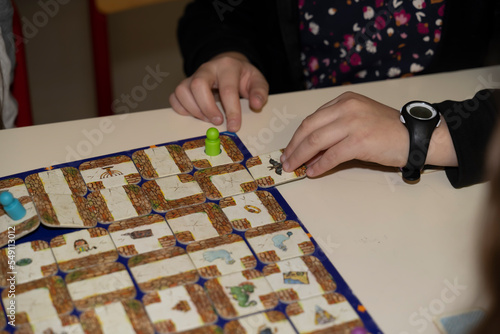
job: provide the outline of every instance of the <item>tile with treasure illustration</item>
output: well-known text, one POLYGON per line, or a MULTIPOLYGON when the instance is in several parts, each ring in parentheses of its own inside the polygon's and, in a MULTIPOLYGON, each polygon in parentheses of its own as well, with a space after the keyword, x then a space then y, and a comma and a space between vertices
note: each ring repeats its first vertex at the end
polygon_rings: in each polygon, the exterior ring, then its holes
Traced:
POLYGON ((255 268, 257 264, 257 260, 243 239, 243 238, 235 234, 230 234, 222 236, 191 243, 185 248, 198 271, 203 278, 208 279, 231 273, 255 268))
POLYGON ((175 246, 176 240, 170 228, 163 217, 157 214, 128 219, 118 222, 113 223, 109 226, 108 231, 120 255, 124 257, 129 257, 147 252, 175 246))
POLYGON ((249 171, 259 186, 259 187, 266 188, 298 179, 306 177, 306 167, 302 166, 291 172, 284 172, 280 160, 283 150, 280 150, 247 159, 246 165, 249 171))
POLYGON ((116 262, 111 262, 73 271, 66 275, 65 279, 68 290, 76 308, 81 311, 114 302, 127 300, 136 297, 136 290, 133 282, 127 271, 126 267, 122 263, 116 262))
POLYGON ((137 169, 131 159, 125 155, 121 155, 84 162, 80 165, 79 169, 90 191, 94 191, 109 188, 119 187, 125 185, 137 184, 141 181, 141 177, 137 169))
POLYGON ((11 301, 15 301, 16 319, 16 326, 23 326, 46 321, 62 315, 66 315, 73 311, 74 307, 66 286, 63 279, 59 276, 51 276, 34 281, 22 284, 16 285, 14 297, 10 296, 9 289, 3 289, 1 296, 5 311, 7 311, 11 301))
POLYGON ((198 274, 194 265, 184 249, 179 247, 159 250, 137 255, 128 259, 128 266, 141 291, 146 293, 148 292, 196 282, 199 278, 198 274))
POLYGON ((338 293, 332 292, 322 295, 306 299, 290 304, 286 308, 286 313, 293 324, 300 334, 330 333, 345 332, 350 332, 355 328, 360 327, 364 328, 363 324, 358 315, 344 296, 338 293))
POLYGON ((14 235, 14 239, 18 239, 37 229, 40 223, 38 215, 33 202, 22 179, 18 178, 12 178, 0 181, 0 192, 9 191, 13 196, 15 198, 19 200, 26 210, 26 214, 22 219, 14 220, 7 214, 0 204, 0 247, 5 246, 14 235))
POLYGON ((285 222, 270 224, 250 229, 245 232, 245 237, 261 262, 266 263, 271 263, 304 255, 309 255, 313 253, 315 248, 309 237, 304 231, 298 222, 292 221, 285 221, 285 222))
POLYGON ((61 194, 80 196, 86 195, 87 191, 87 187, 79 170, 73 167, 62 167, 64 168, 53 169, 49 169, 46 171, 28 175, 25 180, 26 186, 31 195, 43 193, 48 194, 61 194))
POLYGON ((188 174, 182 174, 158 179, 145 182, 142 186, 143 191, 149 199, 152 205, 152 208, 157 212, 165 212, 169 210, 202 203, 206 200, 204 193, 192 175, 188 174))
POLYGON ((12 271, 16 272, 15 279, 17 284, 21 284, 39 279, 45 277, 51 276, 56 274, 58 270, 56 262, 48 243, 42 240, 38 240, 29 242, 16 244, 15 251, 15 267, 13 268, 9 266, 9 248, 0 249, 0 286, 5 287, 8 283, 7 279, 11 276, 7 274, 12 271))
POLYGON ((84 331, 81 325, 77 316, 69 314, 71 315, 60 315, 45 319, 41 321, 36 322, 32 322, 27 326, 21 326, 13 333, 18 334, 23 334, 46 333, 63 333, 80 334, 84 334, 84 331))
POLYGON ((157 333, 176 333, 182 331, 190 330, 210 324, 213 324, 218 318, 212 307, 210 300, 201 286, 197 284, 187 284, 189 285, 180 286, 153 292, 148 294, 143 297, 143 301, 146 310, 154 326, 157 333))
POLYGON ((223 318, 227 320, 231 320, 237 317, 248 315, 258 312, 272 309, 278 305, 278 298, 261 272, 254 269, 250 269, 240 272, 226 275, 206 281, 205 288, 216 309, 217 313, 223 318))
POLYGON ((123 333, 131 333, 154 334, 154 329, 141 302, 135 299, 131 299, 119 302, 114 302, 109 304, 103 305, 87 310, 80 315, 80 320, 85 333, 100 333, 104 334, 123 333))
POLYGON ((224 165, 197 171, 195 174, 195 178, 204 192, 207 198, 213 200, 217 200, 226 197, 251 192, 257 190, 257 184, 242 164, 232 164, 224 165))
POLYGON ((105 224, 130 218, 138 217, 149 214, 151 211, 151 204, 140 187, 136 185, 125 185, 119 187, 99 190, 92 193, 87 196, 88 202, 92 207, 99 222, 105 224))
POLYGON ((274 311, 270 311, 254 314, 231 321, 225 324, 224 329, 224 333, 240 333, 244 334, 248 333, 262 333, 283 334, 294 333, 295 331, 283 312, 272 310, 274 311))
POLYGON ((196 241, 212 238, 218 236, 228 234, 232 232, 231 224, 218 205, 214 203, 205 203, 179 209, 172 210, 166 213, 165 217, 169 225, 177 239, 180 243, 187 244, 196 241))
POLYGON ((330 292, 335 291, 336 285, 330 273, 325 268, 319 259, 314 256, 303 256, 278 262, 273 264, 269 264, 263 268, 262 272, 270 284, 273 289, 278 295, 281 302, 285 303, 289 303, 330 292))
POLYGON ((106 229, 100 227, 96 227, 65 234, 54 237, 50 242, 50 246, 60 269, 64 272, 68 272, 74 270, 99 264, 116 261, 118 257, 118 253, 106 229))
POLYGON ((244 231, 250 228, 283 221, 286 219, 286 215, 284 211, 272 194, 266 191, 256 191, 231 197, 227 197, 220 200, 219 205, 230 221, 234 229, 240 231, 244 231))
POLYGON ((178 145, 164 145, 162 146, 152 146, 147 149, 137 151, 133 153, 132 158, 139 172, 144 179, 149 180, 178 174, 189 173, 193 168, 191 161, 182 148, 178 145))
POLYGON ((216 156, 208 156, 205 152, 205 138, 202 138, 186 142, 182 146, 184 150, 196 169, 201 169, 223 165, 233 163, 238 163, 244 160, 244 156, 232 139, 228 136, 224 135, 220 135, 219 137, 221 144, 221 153, 216 156))

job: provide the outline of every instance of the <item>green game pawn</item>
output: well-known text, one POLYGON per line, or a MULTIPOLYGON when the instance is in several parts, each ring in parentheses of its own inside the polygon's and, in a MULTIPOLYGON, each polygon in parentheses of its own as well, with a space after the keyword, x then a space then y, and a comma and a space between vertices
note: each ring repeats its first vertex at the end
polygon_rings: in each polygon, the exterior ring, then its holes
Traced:
POLYGON ((208 129, 206 133, 205 146, 205 153, 209 156, 216 156, 220 154, 221 153, 220 144, 219 131, 215 128, 213 127, 208 129))

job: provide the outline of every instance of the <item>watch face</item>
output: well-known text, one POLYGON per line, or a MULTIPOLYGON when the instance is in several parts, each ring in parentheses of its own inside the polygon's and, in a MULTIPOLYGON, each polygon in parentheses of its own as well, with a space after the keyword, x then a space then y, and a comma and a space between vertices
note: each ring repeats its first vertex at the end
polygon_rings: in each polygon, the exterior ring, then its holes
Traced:
POLYGON ((437 111, 430 105, 426 103, 418 102, 417 102, 409 104, 406 108, 406 112, 407 110, 408 114, 417 119, 422 120, 428 120, 433 118, 437 116, 437 111))

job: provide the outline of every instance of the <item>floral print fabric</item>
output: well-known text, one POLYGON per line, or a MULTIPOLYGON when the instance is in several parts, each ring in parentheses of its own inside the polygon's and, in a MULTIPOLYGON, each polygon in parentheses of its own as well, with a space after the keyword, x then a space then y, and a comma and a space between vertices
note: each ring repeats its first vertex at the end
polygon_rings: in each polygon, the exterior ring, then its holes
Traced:
POLYGON ((299 0, 300 24, 300 35, 302 47, 301 57, 307 88, 318 88, 341 84, 362 82, 413 75, 425 69, 431 61, 441 37, 445 0, 329 0, 299 0))

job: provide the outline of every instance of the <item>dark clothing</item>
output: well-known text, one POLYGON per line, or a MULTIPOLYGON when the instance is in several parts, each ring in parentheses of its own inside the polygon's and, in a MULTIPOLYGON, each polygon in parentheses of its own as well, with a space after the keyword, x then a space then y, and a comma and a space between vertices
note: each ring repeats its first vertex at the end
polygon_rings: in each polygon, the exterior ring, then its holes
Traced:
MULTIPOLYGON (((181 51, 185 62, 184 66, 187 76, 193 74, 200 65, 222 52, 235 51, 243 53, 264 75, 268 81, 271 94, 305 89, 302 74, 303 68, 300 61, 299 16, 297 1, 283 0, 196 0, 187 6, 185 13, 179 24, 178 35, 181 51)), ((500 0, 453 0, 446 2, 443 31, 440 44, 433 61, 423 73, 431 73, 483 66, 492 36, 498 28, 500 0)))
POLYGON ((439 103, 433 105, 444 117, 448 126, 455 149, 459 167, 455 168, 446 168, 446 173, 450 182, 454 187, 458 188, 485 181, 485 158, 487 151, 487 145, 497 123, 498 115, 500 108, 500 90, 482 90, 475 95, 472 99, 463 101, 446 101, 439 103))
MULTIPOLYGON (((300 58, 298 1, 282 0, 196 0, 187 6, 185 14, 179 24, 178 36, 181 50, 185 62, 184 66, 187 76, 192 75, 200 65, 222 52, 235 51, 244 54, 264 75, 268 81, 271 94, 305 89, 300 58)), ((452 0, 446 2, 441 40, 431 63, 422 73, 434 73, 483 66, 492 40, 499 35, 499 18, 500 0, 480 0, 476 1, 452 0)), ((484 93, 473 100, 461 102, 446 101, 435 105, 444 114, 457 152, 459 168, 447 168, 447 174, 453 187, 463 187, 483 180, 484 158, 485 150, 497 117, 499 107, 494 105, 492 94, 486 99, 484 93), (477 108, 470 112, 471 117, 464 117, 457 105, 465 106, 474 102, 479 102, 477 108)))

